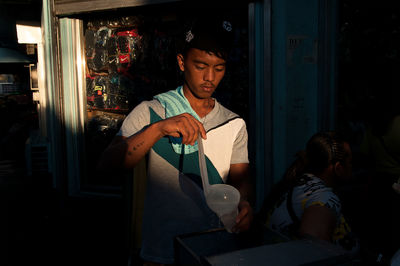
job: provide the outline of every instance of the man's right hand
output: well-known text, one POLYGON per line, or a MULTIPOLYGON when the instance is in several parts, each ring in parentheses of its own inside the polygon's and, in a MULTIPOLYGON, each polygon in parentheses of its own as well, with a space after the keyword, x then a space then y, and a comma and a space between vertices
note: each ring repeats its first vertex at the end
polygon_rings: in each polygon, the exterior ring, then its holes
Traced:
POLYGON ((182 137, 182 144, 194 145, 197 140, 199 133, 203 139, 206 139, 206 132, 201 122, 200 122, 195 118, 191 115, 187 113, 184 113, 179 115, 162 120, 157 123, 159 129, 162 135, 165 136, 182 137))

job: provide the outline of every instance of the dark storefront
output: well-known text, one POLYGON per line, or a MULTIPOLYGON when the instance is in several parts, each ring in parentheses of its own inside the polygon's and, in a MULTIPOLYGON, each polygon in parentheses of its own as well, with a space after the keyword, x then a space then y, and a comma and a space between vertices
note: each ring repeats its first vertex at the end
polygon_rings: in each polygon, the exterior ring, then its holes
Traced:
MULTIPOLYGON (((23 169, 29 176, 23 188, 14 190, 7 213, 10 218, 4 228, 12 224, 10 232, 9 258, 18 261, 43 260, 45 265, 73 264, 124 265, 135 262, 135 252, 139 244, 142 189, 146 166, 142 165, 131 172, 117 173, 111 177, 95 171, 95 166, 100 154, 112 139, 127 114, 141 101, 151 99, 153 95, 176 87, 182 79, 175 63, 175 45, 173 37, 178 27, 194 14, 213 12, 229 15, 236 26, 234 48, 228 73, 215 95, 222 104, 239 114, 245 119, 249 133, 249 152, 256 191, 256 210, 260 208, 264 198, 292 160, 296 151, 303 148, 305 140, 318 130, 338 129, 348 134, 353 148, 355 181, 343 195, 351 221, 363 232, 363 209, 357 206, 362 203, 367 168, 359 151, 366 124, 377 115, 371 106, 387 92, 395 91, 398 56, 398 18, 394 12, 388 15, 388 6, 372 12, 373 7, 344 1, 270 1, 180 1, 109 1, 105 0, 87 1, 44 0, 41 18, 42 41, 34 45, 36 52, 31 63, 0 65, 0 74, 21 73, 24 84, 18 83, 23 90, 14 93, 16 81, 2 74, 0 96, 6 112, 2 112, 7 130, 19 119, 14 116, 30 113, 23 117, 26 128, 20 128, 19 143, 3 141, 4 145, 21 165, 14 169, 23 169), (38 68, 38 84, 32 86, 31 68, 38 68), (30 248, 28 258, 18 257, 20 250, 30 248), (372 13, 381 19, 369 19, 372 13), (10 100, 18 105, 10 107, 10 100), (18 209, 29 209, 19 214, 18 209), (25 111, 19 110, 23 103, 25 111)), ((199 235, 199 241, 209 240, 207 235, 199 235)), ((2 157, 2 163, 10 161, 2 157)))

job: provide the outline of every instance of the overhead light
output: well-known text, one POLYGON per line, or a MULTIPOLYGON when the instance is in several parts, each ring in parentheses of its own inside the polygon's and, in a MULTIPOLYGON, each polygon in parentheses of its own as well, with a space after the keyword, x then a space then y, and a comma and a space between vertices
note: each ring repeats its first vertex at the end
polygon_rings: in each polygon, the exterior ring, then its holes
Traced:
POLYGON ((36 44, 41 42, 41 37, 42 39, 41 33, 41 29, 39 26, 35 26, 20 24, 16 24, 17 35, 18 43, 23 44, 36 44))
POLYGON ((35 63, 35 61, 31 58, 25 54, 18 51, 10 48, 0 47, 0 63, 35 63))

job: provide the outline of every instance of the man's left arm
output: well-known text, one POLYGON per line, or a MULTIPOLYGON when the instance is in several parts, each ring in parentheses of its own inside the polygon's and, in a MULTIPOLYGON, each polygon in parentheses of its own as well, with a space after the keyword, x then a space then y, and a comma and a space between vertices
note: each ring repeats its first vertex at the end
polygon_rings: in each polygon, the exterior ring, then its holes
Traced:
POLYGON ((234 232, 240 232, 247 231, 250 227, 251 223, 253 219, 253 210, 251 206, 250 202, 253 202, 253 186, 250 180, 249 171, 249 163, 239 163, 237 164, 231 164, 229 174, 228 183, 238 189, 241 195, 241 199, 239 205, 239 213, 236 219, 236 224, 232 230, 234 232))

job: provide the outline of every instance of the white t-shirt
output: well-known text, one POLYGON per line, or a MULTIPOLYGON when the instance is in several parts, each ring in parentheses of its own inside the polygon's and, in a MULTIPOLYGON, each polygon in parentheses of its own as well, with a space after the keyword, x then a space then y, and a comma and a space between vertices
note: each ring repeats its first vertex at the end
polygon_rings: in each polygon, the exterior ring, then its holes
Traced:
MULTIPOLYGON (((220 226, 218 217, 209 209, 205 201, 202 189, 197 152, 182 155, 174 152, 168 137, 164 137, 153 146, 148 155, 148 173, 143 218, 142 241, 141 255, 144 260, 161 263, 170 264, 174 262, 173 240, 175 236, 187 233, 203 231, 220 226)), ((207 132, 207 139, 203 141, 210 184, 227 182, 230 165, 238 163, 248 163, 247 132, 244 120, 215 101, 214 109, 203 119, 203 124, 207 132)), ((118 134, 127 137, 134 134, 150 124, 165 118, 165 110, 157 100, 142 102, 127 116, 118 134)))

